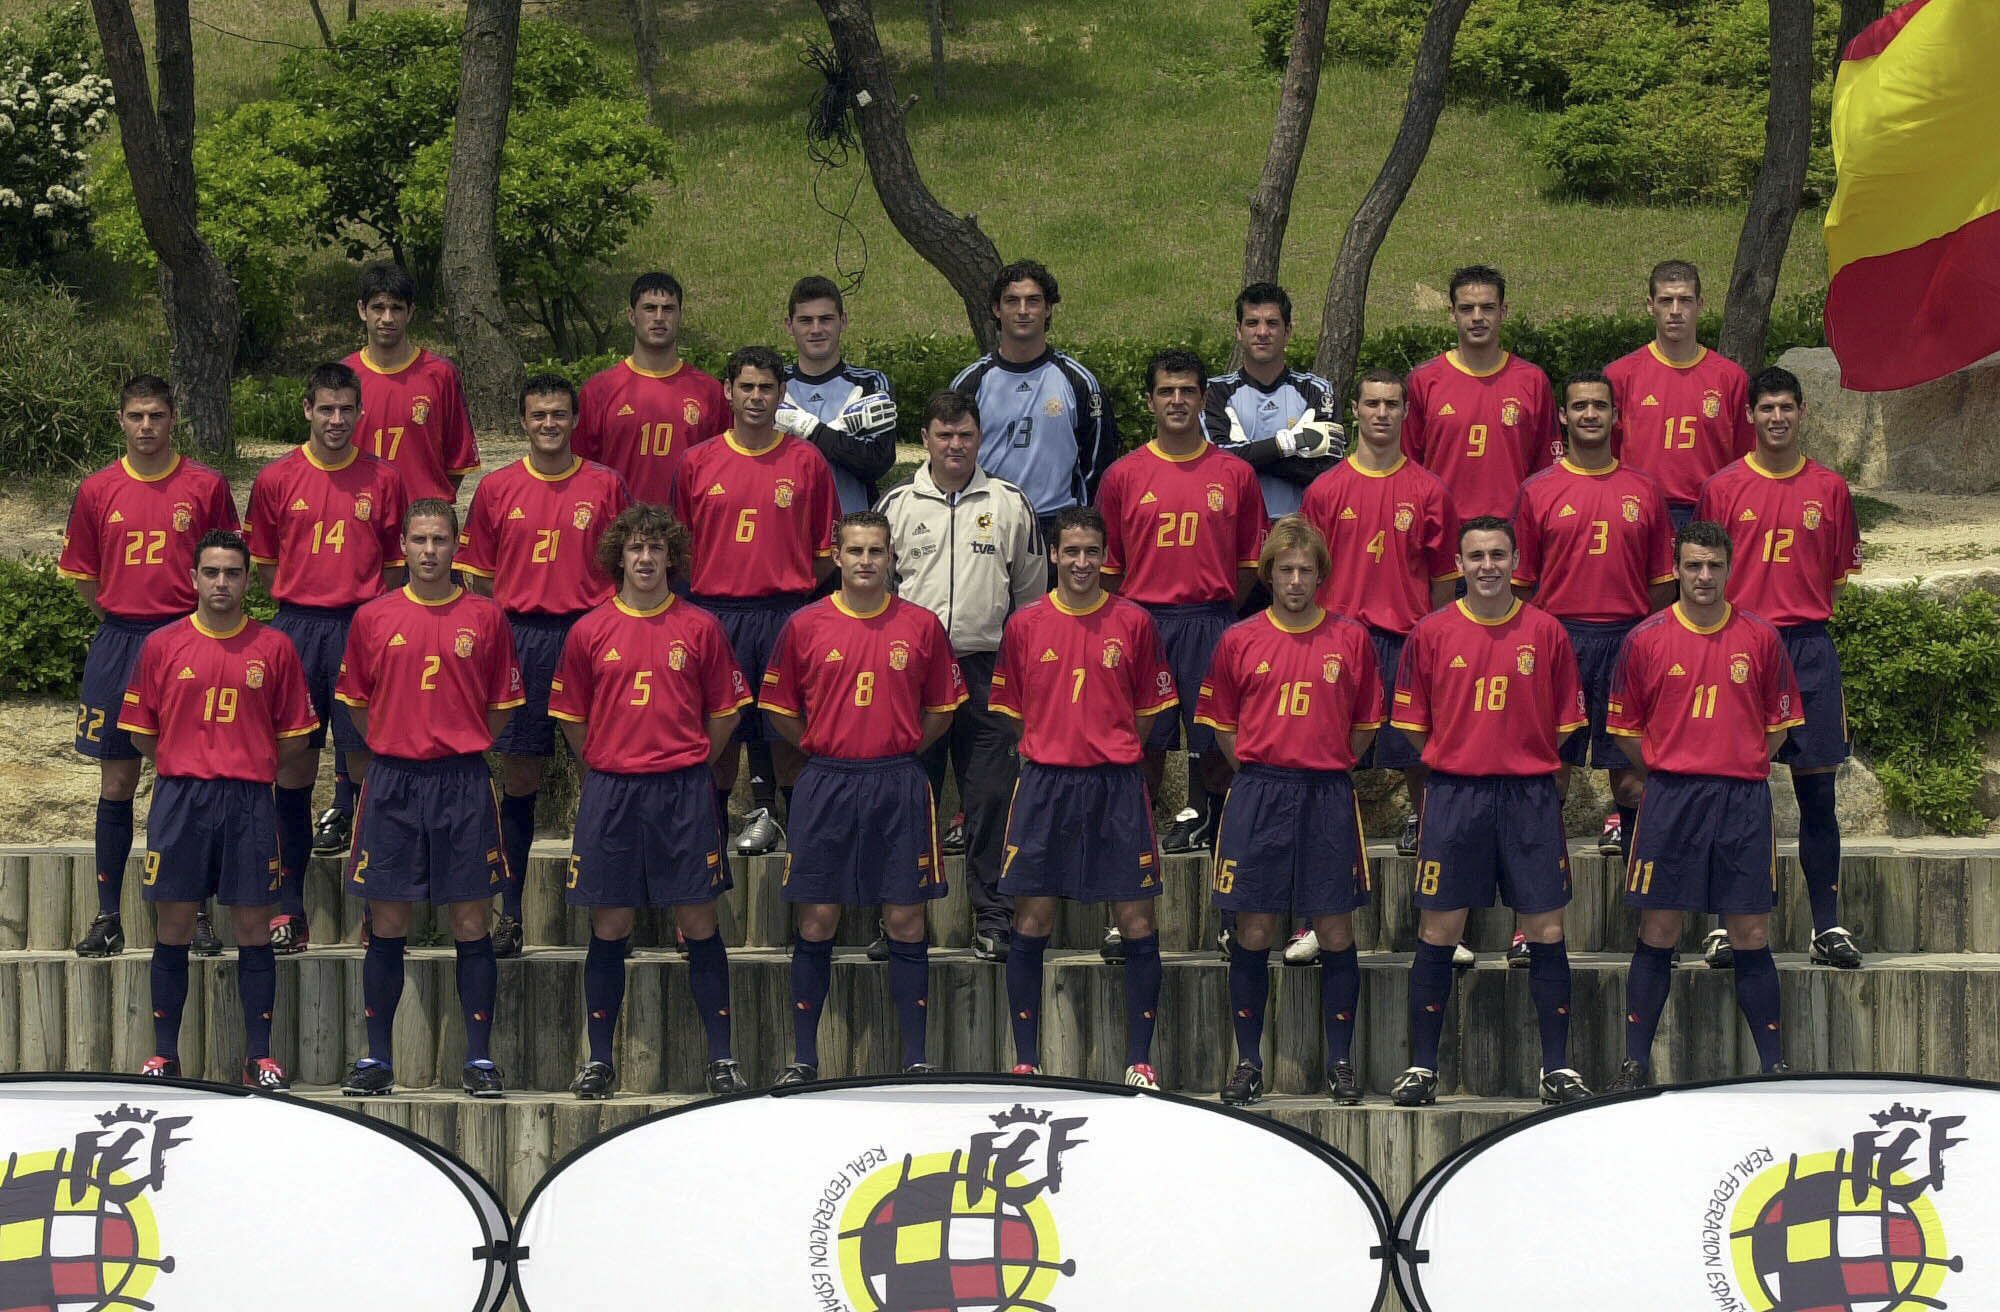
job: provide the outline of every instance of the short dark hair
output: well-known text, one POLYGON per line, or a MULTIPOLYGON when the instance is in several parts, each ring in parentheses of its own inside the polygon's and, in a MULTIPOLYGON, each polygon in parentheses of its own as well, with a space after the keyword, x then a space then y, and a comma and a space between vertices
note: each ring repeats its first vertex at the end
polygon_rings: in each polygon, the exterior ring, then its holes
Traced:
POLYGON ((1613 403, 1615 409, 1615 392, 1609 379, 1600 369, 1584 369, 1573 372, 1564 380, 1561 391, 1561 405, 1568 405, 1570 388, 1576 385, 1597 385, 1606 388, 1612 395, 1613 403))
POLYGON ((520 413, 525 416, 527 399, 532 395, 544 395, 561 394, 568 398, 573 417, 578 409, 578 394, 575 385, 567 378, 551 371, 543 371, 528 375, 519 387, 518 401, 520 413))
POLYGON ((1104 515, 1094 507, 1077 505, 1064 508, 1056 516, 1049 540, 1051 552, 1059 547, 1063 532, 1074 529, 1083 529, 1096 533, 1102 541, 1108 544, 1108 532, 1104 515))
POLYGON ((1748 394, 1748 404, 1753 408, 1763 396, 1790 393, 1799 404, 1804 404, 1805 398, 1800 380, 1793 372, 1777 366, 1769 366, 1755 374, 1750 380, 1748 394))
POLYGON ((1192 351, 1182 348, 1168 348, 1155 353, 1147 363, 1146 390, 1149 394, 1156 385, 1161 375, 1191 373, 1196 376, 1198 390, 1205 391, 1207 383, 1205 367, 1200 357, 1192 351))
POLYGON ((364 305, 379 295, 385 294, 408 305, 416 305, 417 285, 415 279, 400 265, 392 261, 378 261, 363 268, 359 281, 357 301, 364 305))
POLYGON ((1724 527, 1717 522, 1706 520, 1693 520, 1679 528, 1674 535, 1674 549, 1673 556, 1676 567, 1681 563, 1683 546, 1692 546, 1722 550, 1724 562, 1728 563, 1733 557, 1733 542, 1724 527))
POLYGON ((441 498, 428 497, 418 499, 409 505, 404 514, 403 531, 406 537, 412 522, 421 517, 435 517, 444 519, 449 524, 451 535, 455 541, 461 529, 459 516, 454 504, 441 498))
POLYGON ((1506 298, 1506 280, 1498 269, 1487 265, 1475 264, 1458 268, 1452 273, 1448 286, 1448 300, 1452 307, 1456 305, 1457 292, 1464 287, 1474 285, 1489 285, 1495 288, 1498 300, 1504 305, 1506 298))
POLYGON ((938 390, 931 395, 926 405, 923 418, 923 427, 927 428, 933 420, 952 424, 969 416, 976 425, 982 421, 975 397, 947 388, 938 390))
POLYGON ((893 536, 887 516, 873 509, 865 509, 844 513, 836 520, 832 529, 832 540, 836 553, 843 544, 843 532, 849 528, 861 528, 880 529, 893 545, 893 536))
POLYGON ((154 374, 138 374, 127 380, 121 388, 119 402, 120 411, 134 399, 155 399, 164 401, 169 411, 173 412, 176 407, 171 385, 166 379, 154 374))
POLYGON ((316 366, 307 377, 304 388, 304 403, 308 408, 315 404, 318 393, 323 391, 330 392, 353 391, 358 401, 361 389, 360 379, 351 367, 341 362, 327 362, 316 366))
POLYGON ((626 545, 633 539, 660 541, 667 550, 669 573, 680 568, 690 559, 691 532, 665 508, 646 503, 634 503, 619 513, 606 528, 597 546, 596 559, 600 569, 620 587, 624 583, 622 555, 626 545))
POLYGON ((665 271, 651 271, 638 275, 631 284, 628 296, 628 306, 635 307, 642 295, 648 292, 663 292, 671 295, 677 304, 685 305, 685 298, 681 282, 672 274, 665 271))
POLYGON ((1293 319, 1293 306, 1290 296, 1284 288, 1272 281, 1258 281, 1248 285, 1238 294, 1235 304, 1236 321, 1241 324, 1248 306, 1274 304, 1279 307, 1282 320, 1289 327, 1293 319))
POLYGON ((1358 401, 1361 387, 1369 383, 1395 386, 1406 400, 1407 396, 1407 383, 1403 374, 1385 366, 1376 366, 1365 371, 1356 379, 1354 389, 1354 399, 1358 401))
POLYGON ((739 348, 728 357, 725 367, 725 381, 733 383, 745 368, 757 368, 771 373, 782 384, 785 374, 785 367, 782 357, 771 347, 759 345, 750 345, 739 348))
POLYGON ((1513 525, 1508 519, 1494 515, 1478 515, 1461 522, 1458 535, 1458 546, 1462 551, 1465 538, 1470 534, 1476 532, 1498 532, 1504 534, 1508 541, 1511 549, 1518 547, 1513 525))
POLYGON ((810 275, 800 279, 793 285, 788 299, 787 318, 795 314, 800 303, 821 299, 830 299, 835 303, 837 312, 845 314, 844 296, 840 289, 832 280, 820 275, 810 275))
POLYGON ((222 549, 237 552, 241 558, 243 568, 247 570, 251 564, 249 548, 244 538, 237 532, 226 529, 211 529, 198 541, 194 557, 195 566, 199 566, 203 552, 210 549, 222 549))
POLYGON ((1057 282, 1053 274, 1040 262, 1032 259, 1021 259, 1005 265, 994 278, 991 285, 990 305, 998 306, 1005 288, 1015 282, 1029 280, 1037 282, 1049 307, 1059 304, 1061 299, 1057 282))
POLYGON ((1701 278, 1698 268, 1691 262, 1680 259, 1668 259, 1655 265, 1649 273, 1648 282, 1648 296, 1657 295, 1660 285, 1669 282, 1687 282, 1692 284, 1697 299, 1701 296, 1701 278))

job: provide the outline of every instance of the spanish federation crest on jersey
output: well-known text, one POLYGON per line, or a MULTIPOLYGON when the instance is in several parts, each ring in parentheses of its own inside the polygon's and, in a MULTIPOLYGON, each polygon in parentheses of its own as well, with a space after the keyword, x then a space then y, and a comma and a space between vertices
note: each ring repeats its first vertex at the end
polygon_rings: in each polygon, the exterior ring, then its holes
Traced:
POLYGON ((1732 653, 1729 671, 1729 676, 1732 682, 1739 685, 1747 683, 1750 673, 1750 663, 1747 653, 1732 653))
POLYGON ((902 671, 908 667, 910 656, 910 647, 908 642, 900 639, 890 642, 889 663, 893 670, 902 671))
POLYGON ((684 403, 683 411, 684 421, 691 426, 699 425, 702 417, 701 408, 697 401, 690 399, 684 403))
POLYGON ((474 653, 477 635, 474 629, 467 627, 462 627, 457 630, 454 643, 454 652, 460 658, 470 658, 474 653))
POLYGON ((1518 672, 1522 677, 1530 676, 1534 673, 1536 662, 1536 656, 1535 647, 1531 644, 1523 644, 1517 647, 1517 658, 1516 663, 1518 672))
POLYGON ((410 415, 412 423, 420 426, 426 423, 434 404, 433 399, 427 395, 418 395, 412 398, 410 405, 410 415))
POLYGON ((246 662, 244 679, 246 686, 253 690, 260 689, 264 684, 266 676, 266 665, 261 659, 252 659, 246 662))
POLYGON ((175 532, 185 533, 191 530, 193 519, 194 508, 191 502, 182 502, 175 503, 172 520, 175 532))
POLYGON ((778 479, 774 488, 774 502, 778 508, 787 508, 791 506, 795 495, 796 485, 792 479, 778 479))
POLYGON ((1206 485, 1206 492, 1208 508, 1213 512, 1220 513, 1225 510, 1225 490, 1221 484, 1212 482, 1206 485))
POLYGON ((1801 521, 1804 528, 1810 531, 1815 531, 1820 527, 1823 517, 1823 504, 1817 500, 1806 500, 1803 505, 1801 517, 1801 521))
POLYGON ((1102 666, 1106 669, 1113 669, 1117 667, 1123 655, 1123 640, 1115 637, 1108 637, 1104 641, 1100 657, 1102 666))
POLYGON ((354 503, 353 516, 359 522, 368 522, 372 515, 373 509, 372 498, 365 493, 357 496, 354 503))
POLYGON ((586 530, 591 523, 593 512, 592 505, 588 502, 578 501, 573 508, 572 523, 577 530, 586 530))
POLYGON ((1500 419, 1503 426, 1514 427, 1518 425, 1521 417, 1521 404, 1518 398, 1512 396, 1503 399, 1500 410, 1500 419))
POLYGON ((1343 659, 1340 653, 1327 653, 1323 659, 1322 672, 1323 681, 1328 684, 1338 683, 1342 670, 1343 659))
POLYGON ((1713 388, 1704 392, 1702 404, 1703 415, 1710 420, 1720 417, 1722 402, 1721 393, 1713 388))
POLYGON ((1414 522, 1415 516, 1415 506, 1410 503, 1398 503, 1395 511, 1393 523, 1397 532, 1408 532, 1414 522))
POLYGON ((668 665, 671 670, 677 672, 681 671, 686 667, 688 659, 688 649, 684 643, 676 639, 670 646, 668 653, 668 665))
POLYGON ((1627 523, 1637 524, 1641 516, 1642 508, 1640 499, 1635 495, 1628 494, 1622 497, 1621 506, 1622 516, 1627 523))

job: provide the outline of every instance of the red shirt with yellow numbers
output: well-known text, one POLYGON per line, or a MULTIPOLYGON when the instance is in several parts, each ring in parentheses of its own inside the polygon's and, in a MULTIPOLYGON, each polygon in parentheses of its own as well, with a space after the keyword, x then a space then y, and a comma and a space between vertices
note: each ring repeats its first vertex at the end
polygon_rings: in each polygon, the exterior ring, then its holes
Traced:
POLYGON ((1324 612, 1318 621, 1301 629, 1289 629, 1271 609, 1228 628, 1221 638, 1200 691, 1196 720, 1217 730, 1236 733, 1235 751, 1241 761, 1286 768, 1321 771, 1350 771, 1357 761, 1350 744, 1351 730, 1379 728, 1384 718, 1384 693, 1369 631, 1356 621, 1324 612))
POLYGON ((1491 372, 1475 373, 1461 363, 1454 349, 1420 365, 1408 375, 1404 446, 1409 457, 1442 479, 1460 516, 1509 515, 1525 477, 1552 463, 1562 449, 1552 388, 1543 370, 1507 352, 1491 372))
POLYGON ((659 607, 635 611, 615 597, 586 614, 570 629, 551 688, 549 715, 561 721, 586 724, 584 759, 590 770, 621 774, 658 774, 706 764, 710 749, 707 722, 750 705, 752 697, 718 621, 709 613, 670 594, 659 607))
POLYGON ((1535 587, 1534 604, 1562 619, 1599 623, 1638 619, 1651 612, 1650 586, 1674 581, 1673 526, 1658 485, 1645 475, 1615 462, 1607 470, 1584 470, 1565 459, 1527 479, 1512 517, 1517 543, 1517 563, 1511 580, 1516 586, 1535 587))
POLYGON ((1686 366, 1669 363, 1652 342, 1608 365, 1604 372, 1611 384, 1619 421, 1613 431, 1614 448, 1626 465, 1652 475, 1670 502, 1691 506, 1698 498, 1701 484, 1717 470, 1755 449, 1755 435, 1747 410, 1748 379, 1743 369, 1733 361, 1706 348, 1686 366))
POLYGON ((1733 606, 1719 623, 1706 629, 1692 624, 1678 603, 1638 624, 1621 648, 1608 699, 1607 728, 1612 734, 1641 738, 1647 770, 1761 780, 1769 777, 1770 759, 1765 734, 1803 724, 1802 704, 1794 671, 1782 640, 1769 622, 1733 606))
POLYGON ((197 605, 192 579, 196 543, 211 529, 238 529, 239 521, 227 480, 214 469, 177 455, 167 471, 149 478, 134 473, 124 457, 83 480, 70 514, 57 567, 63 578, 98 581, 97 603, 110 615, 137 621, 189 614, 197 605))
POLYGON ((1072 611, 1053 593, 1008 617, 992 677, 989 708, 1024 722, 1019 754, 1037 764, 1067 767, 1135 764, 1142 756, 1136 718, 1175 706, 1180 701, 1171 671, 1162 657, 1152 619, 1138 604, 1106 592, 1089 610, 1072 611))
POLYGON ((525 458, 487 476, 476 487, 455 563, 460 570, 493 581, 493 596, 506 613, 570 616, 607 601, 615 589, 612 579, 597 566, 597 546, 610 522, 631 503, 621 476, 604 465, 575 457, 565 474, 544 476, 525 458))
POLYGON ((1191 456, 1170 456, 1153 441, 1115 461, 1104 476, 1094 503, 1107 522, 1104 574, 1124 576, 1120 595, 1148 605, 1179 605, 1206 602, 1235 602, 1239 568, 1255 568, 1264 532, 1265 508, 1257 474, 1247 462, 1206 442, 1191 456))
POLYGON ((1837 587, 1862 566, 1862 546, 1849 488, 1842 476, 1803 456, 1789 474, 1771 474, 1754 453, 1727 466, 1703 485, 1695 516, 1721 524, 1732 538, 1733 554, 1725 593, 1727 600, 1780 627, 1827 620, 1832 614, 1837 587))
POLYGON ((781 433, 773 446, 754 454, 737 445, 732 431, 689 452, 676 472, 670 508, 692 533, 691 588, 698 595, 746 598, 811 592, 817 583, 815 560, 832 556, 831 528, 840 511, 832 475, 824 457, 811 444, 781 433))
POLYGON ((1316 599, 1323 608, 1393 634, 1406 634, 1431 608, 1431 583, 1457 577, 1456 542, 1459 522, 1450 497, 1437 477, 1404 457, 1385 472, 1367 470, 1350 457, 1316 479, 1307 490, 1300 513, 1319 530, 1329 546, 1333 566, 1316 599))
POLYGON ((954 711, 968 696, 943 625, 932 611, 890 595, 876 612, 865 614, 849 609, 839 592, 794 612, 782 631, 759 694, 759 709, 806 720, 800 747, 810 756, 858 760, 913 754, 921 748, 924 713, 954 711))
POLYGON ((381 594, 383 570, 405 564, 400 539, 406 503, 401 479, 392 466, 353 447, 339 464, 323 465, 306 445, 262 468, 253 485, 245 531, 254 562, 275 567, 269 589, 275 600, 308 607, 345 608, 357 606, 381 594))
POLYGON ((1455 775, 1530 776, 1554 773, 1561 765, 1558 749, 1567 735, 1589 722, 1572 644, 1558 620, 1535 606, 1515 600, 1505 618, 1490 621, 1474 618, 1462 599, 1425 617, 1413 630, 1403 650, 1390 715, 1393 726, 1429 734, 1421 756, 1428 767, 1455 775))
POLYGON ((636 500, 661 506, 668 504, 674 472, 690 450, 727 430, 732 415, 720 380, 683 362, 664 374, 641 370, 628 358, 589 378, 580 391, 578 421, 572 440, 577 453, 619 470, 636 500))
POLYGON ((156 630, 146 640, 119 713, 118 726, 130 732, 158 736, 154 766, 161 776, 239 780, 268 785, 276 781, 279 739, 308 735, 318 726, 296 650, 287 636, 245 616, 230 632, 211 631, 195 615, 156 630))
POLYGON ((488 750, 493 743, 486 712, 523 705, 523 685, 510 630, 497 603, 457 587, 440 602, 421 601, 405 586, 364 605, 352 620, 335 695, 342 703, 367 710, 367 746, 372 753, 405 759, 432 760, 488 750))
POLYGON ((458 372, 450 360, 421 348, 409 364, 395 371, 384 371, 369 361, 363 351, 354 352, 343 361, 355 371, 361 382, 362 417, 357 439, 374 455, 391 463, 402 477, 409 501, 435 497, 453 503, 456 495, 449 478, 479 469, 480 459, 458 372))

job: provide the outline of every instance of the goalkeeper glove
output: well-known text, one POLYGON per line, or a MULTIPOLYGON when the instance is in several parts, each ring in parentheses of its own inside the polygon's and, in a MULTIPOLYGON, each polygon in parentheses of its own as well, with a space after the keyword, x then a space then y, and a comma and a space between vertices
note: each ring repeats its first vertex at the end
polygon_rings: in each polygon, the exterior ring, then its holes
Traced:
POLYGON ((894 399, 883 393, 874 393, 851 402, 832 425, 850 436, 865 432, 895 427, 898 419, 898 412, 894 399))
POLYGON ((1291 426, 1278 432, 1275 439, 1282 454, 1309 459, 1344 455, 1346 447, 1345 430, 1336 421, 1318 419, 1316 410, 1309 410, 1291 426))
POLYGON ((799 438, 809 440, 820 425, 820 421, 809 412, 787 401, 780 404, 775 413, 773 423, 778 430, 799 438))

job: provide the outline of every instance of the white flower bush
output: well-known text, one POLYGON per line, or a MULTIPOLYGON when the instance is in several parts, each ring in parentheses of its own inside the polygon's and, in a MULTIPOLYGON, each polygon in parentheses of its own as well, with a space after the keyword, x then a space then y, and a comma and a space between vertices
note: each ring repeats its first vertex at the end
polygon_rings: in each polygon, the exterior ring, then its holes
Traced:
POLYGON ((12 22, 0 28, 0 259, 20 267, 41 262, 58 251, 87 243, 90 236, 90 190, 86 180, 88 146, 109 125, 113 96, 110 80, 93 71, 93 27, 82 3, 48 11, 32 24, 12 22))

